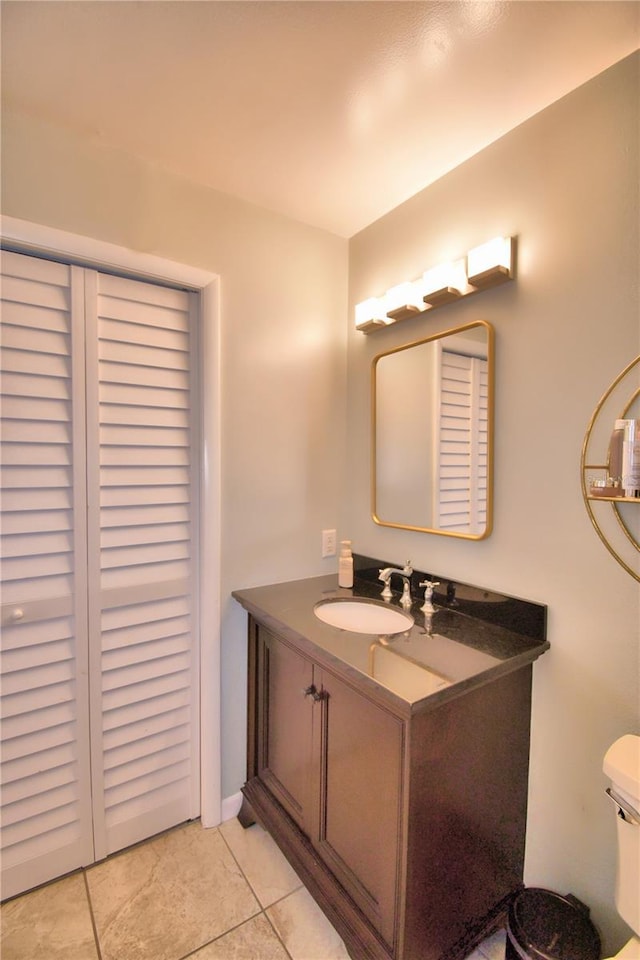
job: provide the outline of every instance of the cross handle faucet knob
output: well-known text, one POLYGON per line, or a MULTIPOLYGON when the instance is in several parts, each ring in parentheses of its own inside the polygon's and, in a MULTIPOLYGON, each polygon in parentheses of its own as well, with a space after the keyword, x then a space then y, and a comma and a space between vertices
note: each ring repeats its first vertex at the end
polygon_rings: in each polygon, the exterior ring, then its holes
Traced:
POLYGON ((434 589, 441 582, 427 580, 420 582, 419 587, 425 587, 424 603, 421 609, 426 612, 433 612, 434 609, 432 601, 434 589))
POLYGON ((434 581, 426 580, 419 583, 419 587, 426 587, 425 594, 426 596, 427 592, 431 597, 435 586, 439 585, 441 581, 434 581))

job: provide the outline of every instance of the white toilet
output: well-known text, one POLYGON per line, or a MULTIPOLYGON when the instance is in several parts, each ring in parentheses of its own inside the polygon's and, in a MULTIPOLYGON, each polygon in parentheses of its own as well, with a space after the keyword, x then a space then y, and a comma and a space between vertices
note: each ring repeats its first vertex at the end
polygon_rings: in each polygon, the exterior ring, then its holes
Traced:
POLYGON ((603 770, 612 783, 607 792, 617 808, 617 866, 615 890, 616 907, 621 917, 634 931, 635 935, 612 960, 640 960, 640 736, 628 734, 613 743, 604 757, 603 770))

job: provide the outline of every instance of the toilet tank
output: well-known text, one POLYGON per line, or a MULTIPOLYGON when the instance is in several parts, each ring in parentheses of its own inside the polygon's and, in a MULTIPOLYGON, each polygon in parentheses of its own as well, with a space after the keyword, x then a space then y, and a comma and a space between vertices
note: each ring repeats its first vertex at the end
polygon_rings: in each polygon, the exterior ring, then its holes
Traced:
POLYGON ((616 906, 620 915, 636 934, 640 936, 640 736, 628 734, 613 743, 604 757, 603 768, 605 775, 611 780, 611 787, 608 792, 617 807, 617 867, 615 893, 616 906))

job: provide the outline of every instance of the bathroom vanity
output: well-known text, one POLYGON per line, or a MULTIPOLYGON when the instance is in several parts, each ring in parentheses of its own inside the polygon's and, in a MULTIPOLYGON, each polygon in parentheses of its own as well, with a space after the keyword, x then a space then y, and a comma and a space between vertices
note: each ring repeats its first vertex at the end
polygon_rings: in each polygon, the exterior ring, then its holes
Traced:
POLYGON ((380 585, 356 575, 353 589, 338 589, 335 575, 238 591, 232 594, 249 613, 248 771, 240 820, 246 827, 256 820, 266 828, 344 940, 353 960, 436 960, 463 957, 502 921, 511 899, 522 886, 526 815, 532 663, 546 648, 544 607, 464 587, 463 601, 436 595, 435 613, 423 613, 418 599, 410 610, 415 622, 406 633, 384 636, 346 631, 321 621, 313 611, 318 602, 358 596, 379 603, 380 585), (497 609, 511 604, 519 631, 461 611, 474 606, 494 621, 509 614, 497 609))

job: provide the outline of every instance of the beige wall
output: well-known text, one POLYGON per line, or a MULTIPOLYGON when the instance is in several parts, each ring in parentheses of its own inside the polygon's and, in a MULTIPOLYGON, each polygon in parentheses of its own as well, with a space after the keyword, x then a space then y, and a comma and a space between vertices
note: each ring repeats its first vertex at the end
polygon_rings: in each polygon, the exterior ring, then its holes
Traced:
POLYGON ((610 743, 625 732, 639 731, 639 586, 610 556, 593 531, 581 497, 579 467, 582 441, 592 410, 609 383, 640 350, 640 307, 638 299, 638 175, 639 57, 635 55, 564 98, 350 240, 350 317, 354 304, 497 235, 519 236, 518 281, 367 336, 350 330, 348 350, 348 475, 353 478, 345 514, 356 550, 399 563, 411 557, 414 567, 548 604, 550 651, 535 664, 529 815, 525 882, 575 894, 589 903, 610 947, 619 946, 628 930, 617 918, 613 902, 615 840, 613 811, 603 792, 602 757, 610 743), (494 533, 485 541, 469 542, 378 527, 369 518, 369 373, 372 356, 391 347, 478 318, 495 325, 497 362, 494 533))
POLYGON ((99 143, 29 119, 4 114, 2 213, 217 272, 221 278, 222 377, 222 700, 223 798, 236 793, 245 779, 246 616, 229 594, 235 588, 314 575, 335 569, 335 561, 320 560, 321 529, 336 526, 343 487, 346 353, 347 245, 344 240, 176 178, 99 143))

